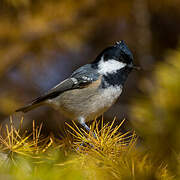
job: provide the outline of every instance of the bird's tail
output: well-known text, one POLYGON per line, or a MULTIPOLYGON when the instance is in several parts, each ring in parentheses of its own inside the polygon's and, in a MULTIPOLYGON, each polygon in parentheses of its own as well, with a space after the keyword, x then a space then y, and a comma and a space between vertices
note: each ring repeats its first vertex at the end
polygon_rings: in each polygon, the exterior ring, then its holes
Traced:
POLYGON ((24 112, 25 113, 41 105, 41 103, 29 103, 31 104, 27 104, 27 105, 16 110, 15 112, 24 112))

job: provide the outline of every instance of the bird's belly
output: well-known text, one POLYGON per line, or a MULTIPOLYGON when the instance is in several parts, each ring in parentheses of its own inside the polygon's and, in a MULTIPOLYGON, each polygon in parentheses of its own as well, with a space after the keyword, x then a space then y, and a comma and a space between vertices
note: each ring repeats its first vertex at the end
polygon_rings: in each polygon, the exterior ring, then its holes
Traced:
POLYGON ((85 118, 86 121, 91 120, 99 116, 109 109, 119 96, 123 90, 119 87, 110 87, 106 89, 92 89, 88 88, 71 90, 72 91, 67 91, 62 94, 57 98, 50 102, 52 104, 57 108, 67 117, 75 120, 81 117, 85 118))

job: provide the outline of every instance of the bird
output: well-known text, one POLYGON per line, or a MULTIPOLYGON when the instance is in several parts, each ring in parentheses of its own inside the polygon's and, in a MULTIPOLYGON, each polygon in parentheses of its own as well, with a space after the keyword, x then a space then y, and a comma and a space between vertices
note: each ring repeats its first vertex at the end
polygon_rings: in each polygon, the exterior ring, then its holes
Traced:
POLYGON ((133 64, 134 59, 132 53, 126 44, 125 41, 121 40, 110 46, 106 48, 90 63, 82 66, 73 72, 70 77, 61 82, 42 95, 23 107, 16 110, 16 112, 23 112, 25 113, 42 105, 49 105, 60 111, 64 116, 78 122, 88 131, 90 131, 90 129, 86 123, 98 117, 108 110, 117 100, 121 94, 125 83, 131 71, 134 69, 138 70, 140 68, 133 64))

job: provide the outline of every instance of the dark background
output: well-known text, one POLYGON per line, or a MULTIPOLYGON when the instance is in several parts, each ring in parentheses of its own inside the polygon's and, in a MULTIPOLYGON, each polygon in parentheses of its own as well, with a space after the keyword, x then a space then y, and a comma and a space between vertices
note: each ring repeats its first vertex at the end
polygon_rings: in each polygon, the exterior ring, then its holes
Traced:
MULTIPOLYGON (((131 101, 146 93, 142 90, 143 83, 139 86, 139 82, 145 82, 151 79, 153 71, 158 62, 162 62, 166 58, 167 52, 171 49, 177 49, 180 31, 180 0, 112 0, 114 1, 106 0, 77 0, 79 1, 70 0, 1 0, 0 5, 0 121, 4 123, 8 122, 9 115, 12 115, 16 109, 40 95, 70 75, 72 71, 80 66, 92 61, 102 49, 120 40, 125 40, 132 51, 134 55, 135 63, 141 66, 142 70, 138 72, 134 71, 129 77, 122 94, 118 101, 105 115, 105 120, 111 120, 116 116, 118 120, 129 119, 129 109, 131 101)), ((64 118, 56 111, 48 107, 41 107, 25 115, 25 123, 27 126, 32 124, 32 120, 43 121, 47 130, 51 130, 58 126, 57 123, 62 122, 64 118)), ((17 119, 19 120, 21 113, 17 119)), ((15 121, 17 116, 14 116, 15 121)))

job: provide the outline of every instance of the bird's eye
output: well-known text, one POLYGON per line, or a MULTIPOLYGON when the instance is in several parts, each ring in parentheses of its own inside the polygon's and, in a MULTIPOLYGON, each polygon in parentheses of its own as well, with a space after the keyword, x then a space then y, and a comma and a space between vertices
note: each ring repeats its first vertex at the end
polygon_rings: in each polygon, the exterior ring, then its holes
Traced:
POLYGON ((127 63, 128 64, 130 64, 132 61, 131 57, 127 54, 122 52, 120 56, 120 60, 127 63))

